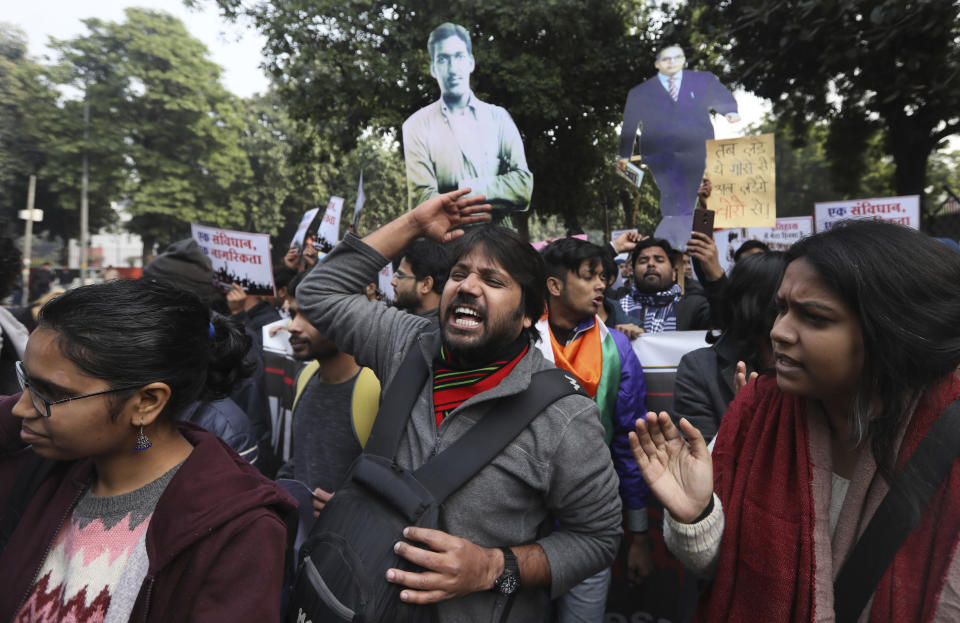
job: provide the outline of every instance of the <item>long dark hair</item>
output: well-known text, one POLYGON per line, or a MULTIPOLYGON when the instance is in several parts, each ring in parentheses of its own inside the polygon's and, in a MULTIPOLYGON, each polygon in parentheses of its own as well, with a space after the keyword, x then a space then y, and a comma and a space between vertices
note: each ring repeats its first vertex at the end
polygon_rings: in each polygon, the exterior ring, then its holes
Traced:
POLYGON ((803 258, 816 270, 823 282, 849 306, 860 319, 865 349, 863 371, 851 414, 853 429, 859 441, 869 439, 874 457, 883 476, 891 476, 897 434, 920 396, 960 364, 960 254, 916 230, 879 221, 845 221, 824 232, 798 241, 786 252, 787 263, 803 258), (880 399, 880 412, 870 412, 873 399, 880 399))
POLYGON ((784 252, 769 252, 748 256, 736 263, 730 275, 728 285, 724 293, 720 322, 724 336, 742 345, 742 349, 738 356, 758 368, 761 340, 768 340, 776 316, 773 301, 782 279, 786 264, 784 252))
MULTIPOLYGON (((226 396, 238 381, 249 373, 242 361, 251 341, 235 322, 208 309, 196 295, 162 283, 141 279, 137 280, 119 280, 76 288, 53 299, 40 310, 39 326, 58 332, 61 352, 88 375, 105 380, 116 386, 164 382, 171 388, 171 395, 161 415, 174 417, 185 407, 199 398, 209 400, 226 396)), ((132 395, 132 391, 116 394, 118 403, 132 395)))

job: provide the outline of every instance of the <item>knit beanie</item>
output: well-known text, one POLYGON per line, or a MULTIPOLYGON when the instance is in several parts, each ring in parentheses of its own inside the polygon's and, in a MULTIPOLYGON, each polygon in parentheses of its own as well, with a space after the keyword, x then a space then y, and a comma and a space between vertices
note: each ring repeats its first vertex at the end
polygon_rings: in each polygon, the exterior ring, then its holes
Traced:
POLYGON ((211 261, 193 238, 173 242, 164 252, 153 259, 143 270, 143 278, 164 282, 180 289, 192 292, 206 302, 210 300, 214 292, 213 285, 214 274, 211 261))

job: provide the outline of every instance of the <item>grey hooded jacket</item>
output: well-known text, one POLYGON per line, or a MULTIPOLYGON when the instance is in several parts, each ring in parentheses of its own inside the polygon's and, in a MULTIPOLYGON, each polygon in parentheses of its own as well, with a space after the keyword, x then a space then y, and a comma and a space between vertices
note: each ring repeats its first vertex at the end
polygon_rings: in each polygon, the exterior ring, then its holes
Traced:
MULTIPOLYGON (((596 403, 585 397, 571 394, 545 409, 507 448, 441 506, 442 529, 486 548, 538 543, 545 552, 551 571, 550 595, 555 598, 612 563, 620 541, 622 520, 617 477, 604 437, 596 403), (538 539, 539 527, 556 522, 557 530, 538 539)), ((428 362, 439 354, 440 339, 429 320, 366 299, 362 292, 389 260, 354 236, 349 234, 297 288, 299 310, 320 333, 354 356, 358 364, 372 368, 385 388, 411 347, 420 348, 428 362)), ((532 347, 501 384, 464 402, 436 427, 432 399, 432 376, 424 386, 405 429, 396 458, 405 468, 414 469, 458 439, 495 404, 491 400, 525 391, 534 372, 552 366, 532 347)), ((439 603, 440 621, 498 622, 503 599, 489 590, 439 603)), ((541 591, 520 588, 508 617, 512 623, 542 621, 546 614, 541 591)))

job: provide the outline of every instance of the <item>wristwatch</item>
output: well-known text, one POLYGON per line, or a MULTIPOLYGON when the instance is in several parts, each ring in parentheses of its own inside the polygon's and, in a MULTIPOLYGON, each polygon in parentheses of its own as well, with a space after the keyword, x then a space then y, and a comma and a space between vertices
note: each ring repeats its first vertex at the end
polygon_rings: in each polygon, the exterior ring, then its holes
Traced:
POLYGON ((518 563, 516 557, 510 548, 506 547, 501 547, 504 557, 504 571, 494 582, 494 589, 504 595, 510 595, 517 591, 520 585, 520 576, 518 563))

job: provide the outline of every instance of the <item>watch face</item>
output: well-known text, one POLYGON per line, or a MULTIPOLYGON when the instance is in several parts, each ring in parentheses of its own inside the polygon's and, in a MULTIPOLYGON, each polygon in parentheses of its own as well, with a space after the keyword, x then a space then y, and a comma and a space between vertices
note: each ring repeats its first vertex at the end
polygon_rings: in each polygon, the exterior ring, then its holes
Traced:
POLYGON ((501 579, 498 588, 502 594, 509 595, 515 592, 519 586, 519 580, 516 576, 511 574, 501 579))

